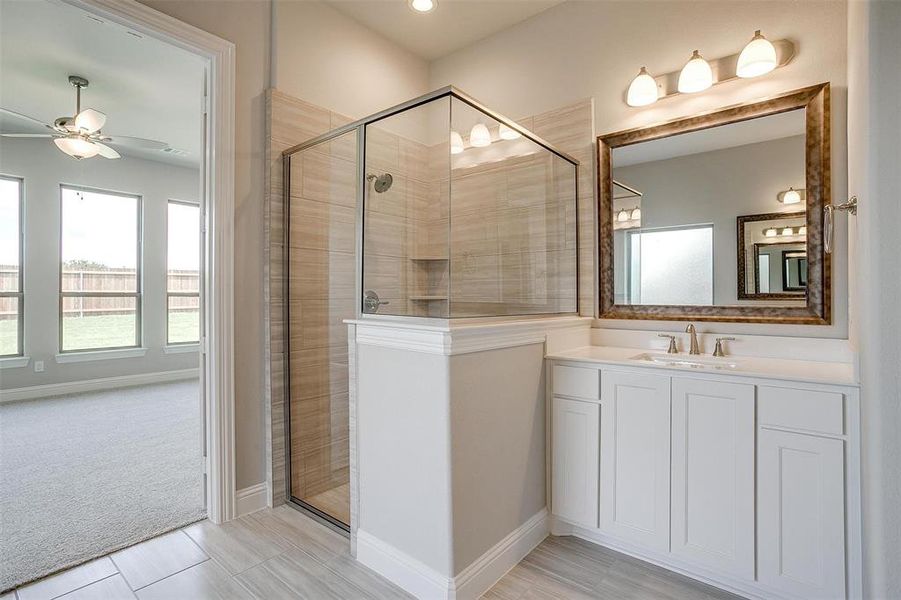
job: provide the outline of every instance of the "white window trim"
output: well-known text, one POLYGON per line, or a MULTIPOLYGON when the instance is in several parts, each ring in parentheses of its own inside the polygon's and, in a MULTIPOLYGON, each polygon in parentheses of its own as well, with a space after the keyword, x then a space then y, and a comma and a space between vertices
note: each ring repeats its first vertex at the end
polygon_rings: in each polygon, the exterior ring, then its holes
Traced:
POLYGON ((208 268, 204 274, 206 337, 209 351, 203 355, 203 369, 206 431, 208 517, 216 524, 236 517, 234 395, 234 244, 235 79, 236 49, 233 43, 150 8, 134 0, 62 0, 67 4, 80 8, 97 17, 158 40, 178 46, 205 60, 209 94, 204 110, 207 117, 207 142, 204 153, 205 177, 201 199, 208 233, 205 245, 208 268))
POLYGON ((105 360, 109 360, 138 357, 143 357, 147 351, 147 347, 138 347, 136 348, 128 348, 92 351, 90 350, 78 351, 56 354, 55 361, 60 364, 86 362, 105 360))
POLYGON ((26 367, 29 363, 31 359, 29 356, 14 356, 8 357, 0 358, 0 370, 5 369, 26 367))
POLYGON ((199 342, 197 343, 167 345, 163 347, 164 354, 178 354, 199 352, 200 348, 199 342))

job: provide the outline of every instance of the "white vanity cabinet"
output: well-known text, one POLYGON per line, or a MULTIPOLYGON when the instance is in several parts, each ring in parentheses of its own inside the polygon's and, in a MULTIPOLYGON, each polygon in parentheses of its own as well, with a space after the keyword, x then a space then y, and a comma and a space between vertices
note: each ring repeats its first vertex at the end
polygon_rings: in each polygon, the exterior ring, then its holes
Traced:
POLYGON ((755 389, 754 385, 673 377, 672 382, 672 531, 671 552, 686 559, 750 580, 754 579, 754 521, 755 389))
POLYGON ((670 533, 670 381, 668 377, 650 374, 603 371, 601 387, 601 448, 600 529, 614 536, 660 550, 668 549, 670 533))
POLYGON ((594 402, 555 397, 553 401, 553 439, 559 440, 553 453, 552 484, 553 510, 557 515, 574 523, 590 527, 597 527, 598 520, 599 436, 599 423, 600 405, 594 402))
POLYGON ((797 599, 843 599, 860 597, 858 425, 857 392, 853 387, 714 373, 694 374, 670 369, 556 361, 551 369, 550 491, 555 533, 571 533, 692 576, 750 598, 797 599))

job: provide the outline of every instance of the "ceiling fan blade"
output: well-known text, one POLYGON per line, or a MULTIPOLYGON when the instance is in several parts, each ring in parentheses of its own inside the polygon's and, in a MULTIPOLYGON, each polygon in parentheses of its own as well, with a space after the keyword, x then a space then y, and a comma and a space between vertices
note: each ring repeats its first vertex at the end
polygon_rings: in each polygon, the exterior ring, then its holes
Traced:
POLYGON ((128 136, 104 136, 101 140, 106 143, 113 145, 136 149, 159 150, 168 147, 168 144, 160 141, 128 136))
POLYGON ((100 130, 106 122, 107 118, 105 114, 94 109, 88 108, 81 111, 75 118, 75 128, 89 134, 100 130))
POLYGON ((99 148, 98 154, 103 157, 109 159, 116 159, 120 158, 120 154, 112 148, 104 144, 98 142, 94 142, 95 146, 99 148))
POLYGON ((51 134, 38 134, 16 133, 2 133, 0 136, 4 137, 15 138, 50 138, 55 137, 51 134))
POLYGON ((20 113, 3 108, 0 108, 0 113, 23 120, 27 121, 40 126, 52 129, 54 128, 52 126, 37 119, 20 113))

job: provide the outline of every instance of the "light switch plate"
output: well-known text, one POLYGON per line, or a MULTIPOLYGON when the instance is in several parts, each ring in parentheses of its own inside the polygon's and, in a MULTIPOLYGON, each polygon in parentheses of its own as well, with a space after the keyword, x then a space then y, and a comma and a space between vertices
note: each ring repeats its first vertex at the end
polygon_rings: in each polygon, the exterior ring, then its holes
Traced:
POLYGON ((39 373, 44 371, 44 361, 34 361, 34 372, 39 373))

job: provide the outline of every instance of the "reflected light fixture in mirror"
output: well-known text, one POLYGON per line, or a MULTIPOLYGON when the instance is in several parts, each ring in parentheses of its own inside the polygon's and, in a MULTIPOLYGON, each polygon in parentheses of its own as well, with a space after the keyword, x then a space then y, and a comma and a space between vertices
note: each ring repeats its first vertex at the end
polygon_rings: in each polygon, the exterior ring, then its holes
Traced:
POLYGON ((450 154, 461 154, 464 150, 464 143, 462 137, 458 132, 451 130, 450 135, 450 154))
POLYGON ((767 73, 775 69, 778 63, 775 48, 772 43, 763 36, 758 29, 753 38, 742 51, 739 57, 736 69, 737 76, 743 78, 753 78, 767 73))
POLYGON ((806 226, 802 226, 800 227, 799 228, 797 234, 800 235, 806 235, 807 230, 806 226))
POLYGON ((517 139, 522 136, 519 132, 508 126, 502 123, 498 125, 499 127, 498 133, 500 138, 506 140, 512 140, 517 139))
POLYGON ((437 6, 437 0, 409 0, 409 4, 410 8, 417 12, 423 13, 427 13, 433 11, 437 6))
POLYGON ((698 50, 694 50, 693 54, 680 73, 678 84, 678 91, 681 93, 696 93, 707 89, 711 87, 713 83, 713 77, 711 67, 704 58, 700 55, 698 50))
POLYGON ((779 234, 775 228, 769 228, 764 231, 765 238, 766 237, 775 237, 779 234))
POLYGON ((791 227, 787 227, 782 230, 782 231, 781 235, 786 236, 790 236, 794 234, 794 232, 792 228, 791 227))
POLYGON ((788 205, 799 204, 802 200, 800 192, 790 187, 790 188, 776 197, 782 204, 788 205))
POLYGON ((640 208, 636 208, 631 211, 631 215, 630 216, 632 220, 639 220, 641 217, 641 212, 640 208))
POLYGON ((482 123, 478 123, 473 126, 470 132, 470 144, 475 147, 488 147, 491 143, 491 135, 486 125, 482 123))
POLYGON ((624 209, 623 209, 618 212, 617 217, 617 221, 620 222, 627 222, 629 219, 629 213, 624 209))
POLYGON ((643 65, 637 75, 630 84, 627 95, 627 104, 634 107, 646 106, 652 104, 658 100, 658 88, 656 82, 643 65))

